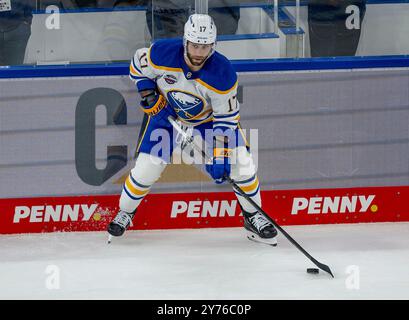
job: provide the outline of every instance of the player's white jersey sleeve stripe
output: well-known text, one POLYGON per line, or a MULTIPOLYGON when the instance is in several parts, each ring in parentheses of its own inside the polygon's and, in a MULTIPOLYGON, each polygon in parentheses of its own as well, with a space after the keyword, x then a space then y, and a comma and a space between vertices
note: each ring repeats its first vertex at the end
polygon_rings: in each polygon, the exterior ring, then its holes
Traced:
POLYGON ((137 80, 148 79, 149 79, 149 78, 142 76, 143 77, 139 76, 135 76, 131 74, 130 75, 129 74, 130 78, 137 81, 137 80))
POLYGON ((135 71, 132 73, 136 73, 134 74, 141 76, 143 75, 142 71, 138 68, 135 62, 135 57, 133 57, 132 62, 132 67, 135 69, 133 70, 132 69, 131 67, 131 71, 133 71, 135 71))
POLYGON ((221 119, 219 118, 215 118, 214 116, 214 123, 225 124, 237 124, 240 118, 239 116, 235 116, 236 117, 225 118, 221 119))
POLYGON ((222 125, 224 126, 220 125, 216 126, 214 124, 213 129, 214 130, 219 130, 219 129, 223 131, 229 130, 233 130, 233 131, 235 130, 237 126, 230 126, 222 125))
POLYGON ((241 111, 237 111, 231 114, 223 114, 217 115, 219 114, 214 114, 214 118, 220 120, 230 120, 227 118, 234 118, 239 115, 239 112, 241 111))
POLYGON ((224 129, 230 129, 235 130, 237 127, 238 122, 236 121, 232 122, 222 121, 215 121, 214 119, 213 124, 213 129, 219 129, 217 128, 224 129))
POLYGON ((224 125, 231 126, 231 125, 233 126, 237 125, 238 121, 218 121, 214 120, 214 125, 224 125))

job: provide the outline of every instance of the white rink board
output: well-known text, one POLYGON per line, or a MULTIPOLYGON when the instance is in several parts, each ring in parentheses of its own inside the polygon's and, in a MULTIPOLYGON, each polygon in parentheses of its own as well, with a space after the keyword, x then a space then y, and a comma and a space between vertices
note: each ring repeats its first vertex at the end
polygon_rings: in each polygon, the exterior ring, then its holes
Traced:
POLYGON ((335 280, 322 272, 318 275, 307 274, 305 269, 314 265, 280 234, 278 248, 247 241, 241 228, 159 231, 133 231, 107 246, 105 232, 83 233, 61 233, 29 235, 0 236, 0 299, 220 299, 364 299, 409 299, 409 274, 406 269, 409 264, 409 223, 379 223, 373 224, 296 226, 284 228, 318 260, 329 265, 335 276, 335 280), (58 266, 60 273, 60 289, 46 289, 47 274, 45 269, 50 265, 58 266), (347 289, 347 267, 354 265, 359 266, 359 289, 347 289))

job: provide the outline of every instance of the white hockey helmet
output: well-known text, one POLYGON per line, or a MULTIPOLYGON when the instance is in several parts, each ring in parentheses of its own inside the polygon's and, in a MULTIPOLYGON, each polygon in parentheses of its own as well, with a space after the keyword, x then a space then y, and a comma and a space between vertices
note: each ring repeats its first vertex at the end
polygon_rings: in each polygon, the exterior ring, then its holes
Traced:
POLYGON ((216 26, 211 16, 204 14, 192 14, 188 19, 184 27, 184 35, 183 40, 185 52, 184 52, 187 57, 187 41, 197 44, 213 44, 212 49, 207 58, 208 58, 214 53, 216 44, 217 30, 216 26))

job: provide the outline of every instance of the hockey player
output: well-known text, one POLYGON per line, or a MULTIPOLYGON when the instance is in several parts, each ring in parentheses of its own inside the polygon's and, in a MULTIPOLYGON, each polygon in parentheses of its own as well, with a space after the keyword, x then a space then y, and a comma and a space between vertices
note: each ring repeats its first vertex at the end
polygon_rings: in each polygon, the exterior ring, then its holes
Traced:
MULTIPOLYGON (((192 14, 185 25, 183 40, 171 39, 157 41, 151 47, 137 50, 130 64, 130 77, 136 84, 137 89, 141 96, 141 108, 148 115, 137 148, 138 155, 134 166, 124 184, 119 203, 120 211, 107 228, 110 236, 121 236, 131 224, 137 208, 152 186, 159 178, 170 159, 175 143, 175 135, 168 119, 170 115, 188 127, 192 127, 203 136, 206 130, 213 130, 211 145, 213 158, 206 165, 206 170, 217 183, 224 183, 226 175, 230 176, 245 193, 261 207, 260 189, 255 167, 248 147, 239 125, 239 104, 236 98, 238 82, 236 74, 227 58, 215 51, 216 43, 216 27, 211 17, 203 14, 192 14), (158 129, 166 130, 172 138, 168 152, 153 155, 152 151, 157 142, 150 139, 151 133, 158 129)), ((248 233, 248 238, 255 241, 275 245, 277 232, 273 225, 242 196, 235 192, 242 210, 244 221, 244 226, 248 233)))

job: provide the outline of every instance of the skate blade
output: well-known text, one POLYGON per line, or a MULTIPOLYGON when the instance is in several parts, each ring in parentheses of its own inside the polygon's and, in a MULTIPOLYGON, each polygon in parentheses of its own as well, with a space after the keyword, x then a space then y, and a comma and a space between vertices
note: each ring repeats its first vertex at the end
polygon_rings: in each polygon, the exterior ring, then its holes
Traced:
POLYGON ((247 238, 252 241, 256 242, 270 245, 276 247, 278 243, 277 240, 277 236, 273 238, 265 239, 267 238, 262 238, 255 234, 251 232, 247 232, 247 238))
POLYGON ((112 240, 112 238, 113 238, 111 234, 109 234, 107 243, 110 244, 112 240))

